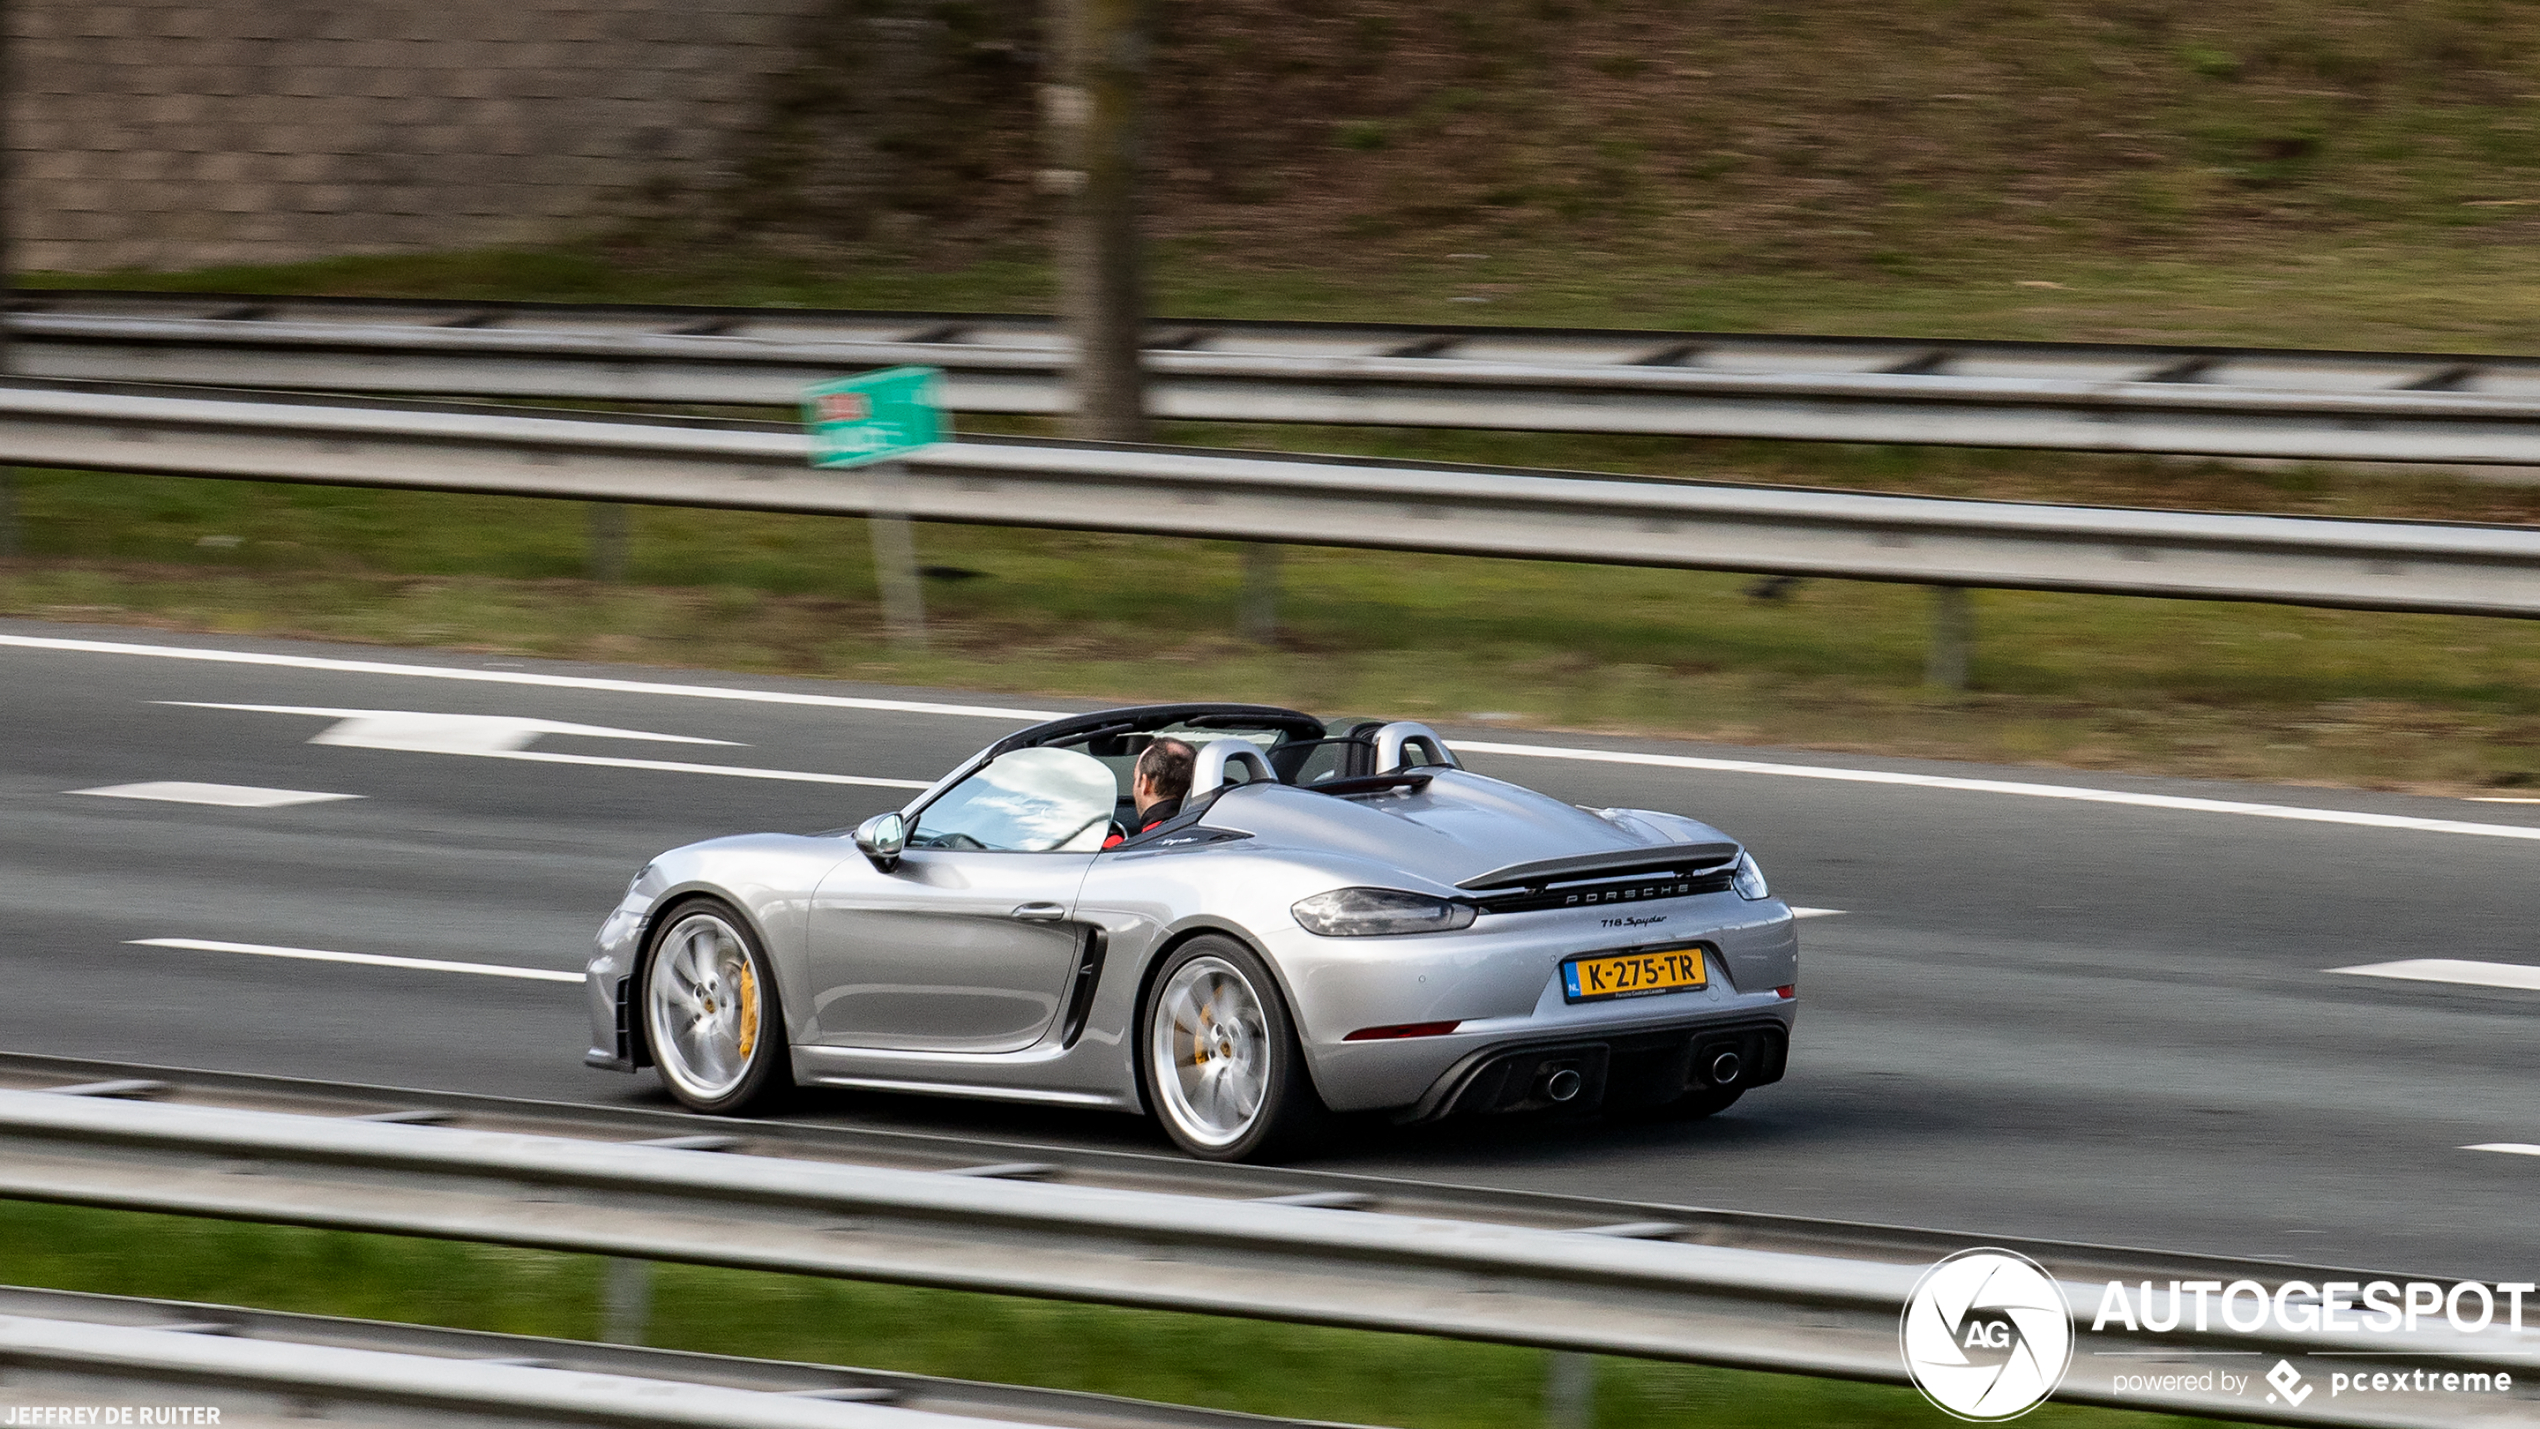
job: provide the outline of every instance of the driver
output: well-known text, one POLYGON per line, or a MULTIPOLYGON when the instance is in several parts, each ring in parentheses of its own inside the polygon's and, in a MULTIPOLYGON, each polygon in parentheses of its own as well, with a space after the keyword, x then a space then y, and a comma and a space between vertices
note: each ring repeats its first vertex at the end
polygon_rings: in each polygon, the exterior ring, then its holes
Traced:
POLYGON ((1137 813, 1104 844, 1106 848, 1143 833, 1178 814, 1191 785, 1196 758, 1194 746, 1177 739, 1160 736, 1139 753, 1132 770, 1131 799, 1137 813))

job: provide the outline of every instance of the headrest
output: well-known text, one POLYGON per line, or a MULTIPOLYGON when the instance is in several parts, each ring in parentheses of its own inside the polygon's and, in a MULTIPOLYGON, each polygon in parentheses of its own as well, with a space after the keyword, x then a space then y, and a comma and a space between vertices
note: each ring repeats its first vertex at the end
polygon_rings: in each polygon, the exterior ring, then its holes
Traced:
POLYGON ((1374 773, 1381 776, 1409 768, 1436 767, 1461 768, 1460 764, 1439 736, 1426 725, 1408 721, 1398 721, 1378 727, 1373 736, 1375 746, 1374 773))
POLYGON ((1189 798, 1195 798, 1230 783, 1275 782, 1276 776, 1257 745, 1238 737, 1207 741, 1198 749, 1189 798), (1238 765, 1245 770, 1245 777, 1237 781, 1228 777, 1238 765))

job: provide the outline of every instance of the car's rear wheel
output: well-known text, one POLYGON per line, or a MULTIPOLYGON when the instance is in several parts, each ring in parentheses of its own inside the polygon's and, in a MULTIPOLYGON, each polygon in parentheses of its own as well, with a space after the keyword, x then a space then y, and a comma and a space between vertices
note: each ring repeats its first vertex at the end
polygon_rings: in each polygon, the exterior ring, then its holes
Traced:
POLYGON ((677 907, 659 924, 648 954, 642 995, 648 1043, 663 1084, 679 1102, 702 1113, 740 1113, 789 1086, 788 1054, 773 971, 746 920, 717 900, 697 900, 677 907))
POLYGON ((1143 1013, 1143 1071, 1149 1103, 1173 1141, 1195 1157, 1224 1161, 1260 1160, 1293 1149, 1326 1115, 1305 1067, 1298 1037, 1274 979, 1258 955, 1231 938, 1206 934, 1172 953, 1150 985, 1143 1013))

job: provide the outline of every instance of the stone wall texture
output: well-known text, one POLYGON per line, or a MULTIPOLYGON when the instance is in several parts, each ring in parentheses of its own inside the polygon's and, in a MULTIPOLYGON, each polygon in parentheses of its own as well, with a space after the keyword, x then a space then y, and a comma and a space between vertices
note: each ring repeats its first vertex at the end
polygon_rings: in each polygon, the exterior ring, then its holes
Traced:
POLYGON ((557 240, 728 185, 765 125, 769 91, 780 89, 835 0, 16 0, 7 141, 15 152, 14 265, 21 269, 82 272, 280 262, 347 253, 469 248, 557 240))

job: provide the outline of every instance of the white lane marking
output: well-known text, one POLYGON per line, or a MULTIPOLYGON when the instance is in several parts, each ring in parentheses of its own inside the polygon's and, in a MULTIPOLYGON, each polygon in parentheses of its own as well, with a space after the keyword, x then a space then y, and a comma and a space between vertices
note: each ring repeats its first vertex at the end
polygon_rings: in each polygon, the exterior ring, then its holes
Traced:
POLYGON ((417 678, 790 705, 1003 719, 1028 723, 1059 717, 1055 712, 929 702, 863 698, 765 690, 739 689, 547 674, 509 670, 445 668, 329 658, 0 634, 0 647, 160 658, 215 663, 417 678))
POLYGON ((239 954, 289 959, 472 974, 548 982, 581 983, 586 980, 582 973, 502 965, 181 938, 133 939, 126 945, 239 954))
POLYGON ((2468 801, 2473 802, 2504 804, 2540 804, 2540 797, 2469 796, 2468 801))
POLYGON ((525 748, 541 734, 550 734, 667 743, 740 747, 735 741, 551 721, 534 717, 178 701, 157 701, 167 706, 329 718, 339 721, 308 741, 319 744, 432 753, 473 754, 525 748))
POLYGON ((173 701, 161 701, 170 706, 332 718, 339 721, 309 740, 312 744, 559 764, 827 784, 917 790, 932 787, 928 781, 537 751, 522 747, 542 733, 740 747, 729 741, 557 722, 526 717, 458 715, 412 712, 173 701))
POLYGON ((2416 959, 2329 969, 2331 973, 2501 988, 2540 990, 2540 966, 2451 959, 2416 959))
POLYGON ((2082 787, 1817 766, 1799 766, 1740 760, 1515 744, 1454 741, 1457 751, 1923 788, 2399 830, 2540 841, 2540 826, 2500 825, 2361 812, 2162 795, 2082 787))
POLYGON ((275 808, 323 802, 358 799, 362 795, 179 781, 153 781, 66 791, 78 795, 125 798, 244 808, 275 808))
POLYGON ((1823 908, 1791 906, 1790 911, 1795 919, 1803 919, 1834 916, 1841 916, 1846 910, 1823 908))
POLYGON ((2540 1156, 2540 1145, 2521 1143, 2489 1143, 2466 1146, 2461 1149, 2529 1156, 2540 1156))
MULTIPOLYGON (((1454 747, 1475 752, 1927 788, 2456 835, 2540 840, 2540 826, 2501 825, 2136 793, 2080 787, 1775 763, 1458 740, 1454 747)), ((469 670, 299 656, 0 634, 0 647, 136 656, 233 664, 831 708, 861 709, 1035 722, 1058 717, 1057 712, 563 676, 504 670, 469 670)))

